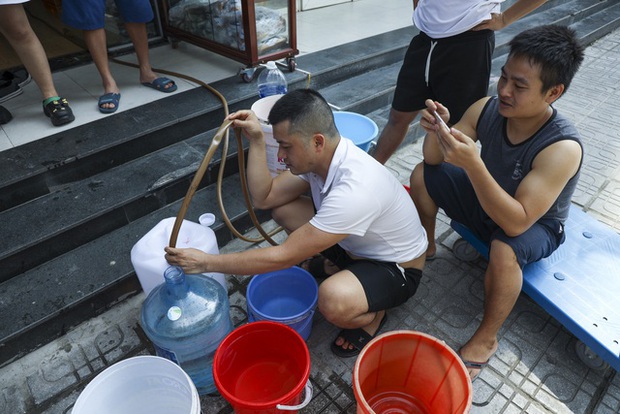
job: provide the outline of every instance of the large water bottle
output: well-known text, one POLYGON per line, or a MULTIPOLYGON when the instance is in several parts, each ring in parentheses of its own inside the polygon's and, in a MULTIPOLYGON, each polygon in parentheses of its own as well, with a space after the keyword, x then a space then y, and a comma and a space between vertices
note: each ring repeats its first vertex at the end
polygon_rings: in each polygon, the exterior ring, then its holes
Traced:
POLYGON ((258 93, 260 98, 273 95, 285 94, 287 91, 287 82, 283 74, 273 61, 269 61, 264 69, 260 73, 258 79, 258 93))
POLYGON ((164 274, 165 282, 154 288, 144 301, 141 311, 141 326, 155 347, 157 355, 171 360, 180 365, 193 381, 200 395, 216 392, 212 370, 212 363, 215 351, 222 340, 232 330, 227 293, 221 284, 211 278, 200 275, 186 275, 180 267, 171 266, 166 269, 164 274))

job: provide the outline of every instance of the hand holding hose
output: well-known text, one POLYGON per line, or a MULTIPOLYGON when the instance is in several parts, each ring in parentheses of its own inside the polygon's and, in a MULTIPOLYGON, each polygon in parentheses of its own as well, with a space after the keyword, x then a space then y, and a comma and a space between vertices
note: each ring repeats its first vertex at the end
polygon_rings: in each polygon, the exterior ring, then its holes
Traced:
POLYGON ((165 247, 165 259, 169 264, 181 267, 185 273, 190 274, 206 273, 208 270, 207 262, 210 255, 200 250, 192 248, 179 248, 165 247))
POLYGON ((226 119, 232 121, 232 127, 241 129, 243 134, 248 140, 251 143, 265 142, 264 135, 258 119, 255 113, 250 110, 241 110, 230 114, 226 119))

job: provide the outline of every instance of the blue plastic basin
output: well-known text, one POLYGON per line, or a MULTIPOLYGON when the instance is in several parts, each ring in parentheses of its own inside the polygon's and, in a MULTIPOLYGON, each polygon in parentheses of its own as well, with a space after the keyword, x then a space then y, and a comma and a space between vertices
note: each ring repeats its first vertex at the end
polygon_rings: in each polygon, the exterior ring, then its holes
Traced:
POLYGON ((373 120, 363 115, 351 112, 341 111, 334 111, 334 117, 336 126, 341 136, 345 137, 351 140, 360 148, 365 151, 369 150, 371 142, 378 136, 378 126, 373 120))

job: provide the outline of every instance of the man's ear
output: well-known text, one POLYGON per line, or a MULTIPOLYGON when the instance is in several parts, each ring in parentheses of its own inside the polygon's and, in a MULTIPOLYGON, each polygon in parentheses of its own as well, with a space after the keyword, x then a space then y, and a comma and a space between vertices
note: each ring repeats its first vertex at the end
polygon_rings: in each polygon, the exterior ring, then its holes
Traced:
POLYGON ((325 145, 325 137, 321 134, 317 134, 319 133, 313 135, 312 140, 312 146, 316 149, 323 148, 325 145))
POLYGON ((553 86, 547 91, 546 96, 547 94, 546 101, 547 103, 551 104, 561 97, 564 92, 565 88, 564 84, 560 84, 553 86))

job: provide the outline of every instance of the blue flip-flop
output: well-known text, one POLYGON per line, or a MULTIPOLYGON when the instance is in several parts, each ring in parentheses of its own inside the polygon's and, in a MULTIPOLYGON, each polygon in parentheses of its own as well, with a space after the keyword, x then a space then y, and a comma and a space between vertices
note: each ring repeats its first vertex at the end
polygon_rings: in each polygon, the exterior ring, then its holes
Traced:
POLYGON ((177 86, 174 81, 166 77, 160 77, 151 82, 152 83, 146 82, 142 82, 142 85, 155 89, 162 92, 167 93, 173 92, 177 90, 177 86), (165 85, 168 85, 171 84, 167 89, 165 85))
POLYGON ((106 114, 113 113, 118 110, 121 93, 107 93, 99 97, 98 103, 99 111, 106 114), (105 108, 101 106, 105 104, 114 104, 114 108, 105 108))

